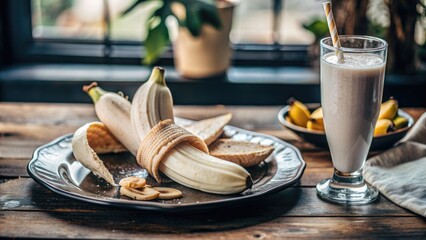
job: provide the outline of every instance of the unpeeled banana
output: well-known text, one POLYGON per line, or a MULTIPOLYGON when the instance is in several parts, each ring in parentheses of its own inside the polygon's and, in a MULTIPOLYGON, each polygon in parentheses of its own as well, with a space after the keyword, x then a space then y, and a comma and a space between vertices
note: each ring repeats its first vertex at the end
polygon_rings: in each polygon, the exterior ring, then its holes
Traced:
MULTIPOLYGON (((309 113, 306 106, 302 103, 293 99, 290 99, 291 105, 288 115, 285 118, 285 120, 291 123, 311 130, 325 131, 324 124, 322 108, 318 108, 312 112, 312 114, 308 115, 309 113), (306 121, 306 125, 302 125, 306 119, 307 114, 309 119, 306 121)), ((398 101, 392 97, 389 100, 381 104, 381 106, 378 120, 377 122, 374 136, 385 134, 389 132, 397 130, 408 126, 409 122, 407 118, 398 115, 398 101)))
POLYGON ((378 119, 387 119, 391 120, 395 118, 397 114, 398 110, 398 102, 396 99, 392 98, 389 99, 389 100, 381 104, 380 112, 379 115, 378 119))
POLYGON ((391 120, 387 119, 379 119, 376 124, 375 127, 374 132, 374 136, 384 135, 385 134, 392 130, 393 126, 393 122, 391 120))
POLYGON ((324 131, 324 125, 322 107, 318 108, 314 111, 312 113, 309 118, 309 120, 306 125, 307 129, 314 130, 324 131))
POLYGON ((302 103, 293 98, 289 99, 290 108, 288 114, 288 115, 291 119, 293 123, 301 127, 306 127, 308 121, 310 116, 310 113, 307 107, 302 103))
POLYGON ((393 120, 392 119, 394 126, 394 130, 402 129, 403 128, 407 126, 408 126, 409 122, 407 118, 400 116, 395 117, 393 120))
POLYGON ((306 128, 309 130, 324 131, 325 129, 324 130, 324 125, 319 122, 318 121, 314 119, 310 119, 307 123, 306 128))

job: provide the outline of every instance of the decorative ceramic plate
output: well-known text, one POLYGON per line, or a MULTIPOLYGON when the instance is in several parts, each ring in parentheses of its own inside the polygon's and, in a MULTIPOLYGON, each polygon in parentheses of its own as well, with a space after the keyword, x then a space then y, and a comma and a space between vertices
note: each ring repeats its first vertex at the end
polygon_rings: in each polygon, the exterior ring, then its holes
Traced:
MULTIPOLYGON (((195 211, 235 204, 258 199, 282 190, 298 182, 303 174, 306 164, 297 148, 281 140, 274 137, 245 130, 227 125, 224 129, 224 137, 245 141, 255 142, 263 145, 274 146, 275 150, 266 160, 257 166, 246 169, 251 173, 254 183, 252 187, 239 194, 229 195, 222 195, 210 194, 188 188, 171 181, 164 182, 162 186, 177 188, 183 192, 183 198, 171 200, 137 201, 120 195, 118 187, 113 187, 94 175, 74 158, 71 145, 72 134, 63 136, 37 149, 34 153, 33 159, 29 163, 27 169, 31 177, 40 184, 59 194, 83 201, 104 205, 170 212, 195 211)), ((101 156, 106 166, 114 176, 116 182, 125 177, 135 175, 147 178, 147 183, 154 186, 159 185, 150 177, 146 171, 137 164, 134 157, 129 153, 121 153, 119 154, 105 154, 101 156)), ((179 124, 188 120, 176 119, 179 124)))
MULTIPOLYGON (((314 144, 318 146, 328 148, 327 140, 324 132, 320 131, 312 130, 295 125, 285 120, 285 118, 288 114, 289 108, 291 108, 287 105, 279 111, 278 115, 278 119, 282 126, 288 128, 300 136, 305 140, 314 144)), ((408 119, 408 123, 407 127, 402 128, 392 132, 386 133, 388 134, 378 136, 373 138, 370 150, 380 150, 385 149, 391 147, 398 141, 406 135, 408 131, 414 123, 414 119, 407 113, 399 108, 398 115, 402 116, 408 119)), ((307 104, 308 109, 312 112, 314 110, 319 107, 319 104, 307 104)))

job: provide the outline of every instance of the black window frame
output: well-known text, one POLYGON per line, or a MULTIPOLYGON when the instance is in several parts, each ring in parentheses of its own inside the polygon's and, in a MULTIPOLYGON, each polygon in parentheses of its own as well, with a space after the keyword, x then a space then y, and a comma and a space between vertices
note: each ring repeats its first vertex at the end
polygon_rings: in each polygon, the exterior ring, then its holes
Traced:
MULTIPOLYGON (((53 39, 33 38, 32 34, 31 9, 31 0, 4 0, 6 5, 1 14, 5 14, 7 19, 6 33, 9 37, 6 44, 10 51, 11 64, 36 63, 77 63, 100 64, 128 64, 137 65, 141 64, 141 59, 145 52, 141 42, 131 41, 112 41, 108 39, 100 40, 60 39, 53 39)), ((233 44, 233 49, 232 66, 309 66, 308 45, 283 45, 276 42, 273 44, 233 44)), ((173 66, 173 50, 170 46, 162 56, 157 64, 173 66)), ((274 4, 274 23, 279 17, 277 8, 281 8, 283 0, 272 0, 274 4)))

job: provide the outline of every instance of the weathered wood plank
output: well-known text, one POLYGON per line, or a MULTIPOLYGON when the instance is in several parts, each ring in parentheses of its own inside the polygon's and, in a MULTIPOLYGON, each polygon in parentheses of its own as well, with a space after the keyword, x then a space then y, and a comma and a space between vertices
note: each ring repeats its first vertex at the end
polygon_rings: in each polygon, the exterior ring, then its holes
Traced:
MULTIPOLYGON (((0 106, 1 117, 0 115, 0 122, 29 123, 42 124, 52 124, 56 126, 64 124, 69 125, 80 125, 88 121, 92 121, 96 119, 92 104, 59 104, 37 103, 2 103, 0 106)), ((249 129, 278 129, 279 125, 277 121, 277 114, 281 106, 229 106, 218 105, 214 106, 175 106, 175 115, 178 116, 197 120, 210 117, 215 116, 229 112, 233 113, 234 117, 231 123, 249 129)), ((404 110, 411 114, 415 119, 419 118, 421 114, 425 112, 425 108, 404 108, 404 110)))
POLYGON ((277 239, 302 237, 307 238, 347 238, 351 239, 360 238, 396 238, 400 237, 421 238, 426 237, 425 226, 425 220, 419 217, 402 217, 398 218, 380 217, 342 217, 328 218, 324 217, 262 218, 257 217, 253 218, 247 217, 236 219, 232 215, 223 219, 215 219, 208 215, 197 219, 197 223, 193 221, 194 217, 190 216, 176 219, 176 216, 165 215, 158 217, 147 216, 144 212, 134 211, 116 215, 106 211, 90 213, 48 212, 2 211, 0 219, 2 229, 0 236, 5 237, 26 237, 59 238, 122 239, 126 238, 167 239, 189 239, 193 238, 214 239, 277 239))
MULTIPOLYGON (((394 204, 384 197, 381 197, 378 202, 365 206, 353 206, 349 207, 345 206, 325 203, 317 197, 315 188, 290 188, 265 199, 231 208, 236 219, 249 216, 254 218, 257 216, 262 217, 273 216, 357 216, 361 215, 368 216, 414 216, 411 212, 401 208, 394 204), (248 211, 248 209, 258 209, 255 211, 248 211)), ((50 211, 58 212, 65 211, 69 212, 80 211, 108 210, 113 215, 121 214, 120 212, 130 212, 135 210, 111 208, 85 203, 56 194, 34 182, 31 178, 21 178, 19 179, 11 180, 0 185, 1 198, 0 199, 0 208, 4 209, 19 210, 50 211), (7 206, 11 201, 15 201, 16 205, 12 208, 7 206)), ((231 209, 223 210, 214 209, 208 215, 219 217, 231 209)))
POLYGON ((331 167, 327 168, 322 167, 320 168, 316 168, 310 167, 308 166, 305 170, 304 174, 303 175, 299 186, 304 187, 315 187, 318 183, 320 181, 324 179, 332 177, 334 169, 334 168, 331 167))
POLYGON ((29 159, 0 159, 0 176, 1 178, 8 177, 27 177, 29 176, 26 169, 29 159))
POLYGON ((403 108, 403 110, 410 114, 414 119, 416 122, 419 119, 422 114, 426 112, 426 108, 403 108))
MULTIPOLYGON (((211 239, 227 238, 238 239, 281 238, 309 237, 314 238, 353 238, 426 237, 426 224, 425 220, 404 209, 397 206, 384 197, 372 204, 361 206, 345 206, 326 203, 317 197, 314 186, 320 180, 331 176, 333 170, 330 155, 327 151, 305 142, 289 130, 281 128, 276 119, 279 107, 178 106, 174 109, 177 116, 193 119, 201 119, 229 112, 234 114, 232 125, 273 135, 291 143, 300 149, 307 164, 307 168, 299 186, 288 189, 268 198, 236 207, 220 209, 203 213, 194 213, 167 215, 157 213, 127 209, 111 208, 81 202, 58 195, 42 187, 29 178, 16 179, 5 182, 0 180, 0 237, 23 237, 124 238, 189 238, 193 237, 211 239), (167 233, 184 233, 175 236, 167 233)), ((37 104, 1 103, 0 108, 0 177, 26 176, 26 165, 35 148, 65 133, 72 132, 78 127, 87 122, 97 120, 91 104, 37 104)), ((425 108, 404 109, 416 119, 424 112, 425 108)))
POLYGON ((93 105, 87 104, 60 104, 38 103, 0 103, 0 122, 23 124, 52 125, 50 126, 72 125, 76 126, 81 125, 88 121, 92 121, 96 118, 93 105))

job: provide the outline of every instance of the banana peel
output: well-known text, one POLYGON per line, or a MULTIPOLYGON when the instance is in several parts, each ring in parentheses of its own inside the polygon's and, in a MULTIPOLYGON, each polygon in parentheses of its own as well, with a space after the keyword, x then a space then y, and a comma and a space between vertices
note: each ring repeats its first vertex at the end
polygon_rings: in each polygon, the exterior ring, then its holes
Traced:
POLYGON ((217 117, 201 120, 189 126, 185 127, 184 128, 190 132, 197 136, 201 139, 208 145, 209 145, 213 142, 223 133, 223 129, 225 125, 229 123, 232 118, 232 113, 227 113, 229 114, 222 115, 217 117))
POLYGON ((116 186, 113 176, 105 166, 102 160, 99 158, 98 153, 115 153, 127 151, 127 150, 112 134, 102 122, 92 122, 84 125, 75 131, 72 141, 72 145, 73 153, 77 161, 87 168, 92 171, 93 174, 103 179, 112 185, 116 186))

